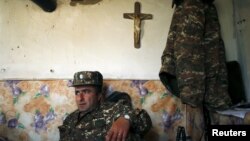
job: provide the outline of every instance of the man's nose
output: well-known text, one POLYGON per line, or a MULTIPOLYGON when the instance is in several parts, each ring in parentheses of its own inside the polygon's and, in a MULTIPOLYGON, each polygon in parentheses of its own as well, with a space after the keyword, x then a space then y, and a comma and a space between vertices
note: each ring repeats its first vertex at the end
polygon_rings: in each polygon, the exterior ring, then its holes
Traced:
POLYGON ((84 94, 82 93, 78 96, 80 97, 80 101, 83 101, 84 99, 84 94))

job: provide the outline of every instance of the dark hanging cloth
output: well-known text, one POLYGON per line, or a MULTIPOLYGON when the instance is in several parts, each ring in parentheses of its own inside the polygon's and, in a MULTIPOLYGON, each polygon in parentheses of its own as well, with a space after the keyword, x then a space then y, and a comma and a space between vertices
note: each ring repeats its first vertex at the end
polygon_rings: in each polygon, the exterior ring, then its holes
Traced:
POLYGON ((167 43, 162 55, 162 65, 159 74, 160 79, 166 88, 175 95, 180 98, 183 103, 188 104, 194 107, 200 106, 204 103, 207 108, 212 110, 227 109, 231 104, 231 100, 228 94, 227 81, 227 74, 225 58, 225 50, 223 41, 220 34, 220 27, 216 7, 211 3, 207 4, 199 0, 186 0, 176 6, 172 19, 168 36, 167 43))
POLYGON ((52 12, 56 9, 57 5, 57 0, 32 0, 33 2, 37 4, 37 5, 45 11, 48 12, 52 12))

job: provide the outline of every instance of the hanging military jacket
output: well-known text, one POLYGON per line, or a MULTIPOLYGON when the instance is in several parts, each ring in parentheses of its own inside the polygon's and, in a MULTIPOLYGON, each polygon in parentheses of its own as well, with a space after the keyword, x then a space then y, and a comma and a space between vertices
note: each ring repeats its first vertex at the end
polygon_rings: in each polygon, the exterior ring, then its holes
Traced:
POLYGON ((222 109, 227 108, 230 103, 230 99, 226 89, 227 81, 227 77, 225 65, 225 54, 224 45, 220 44, 223 42, 220 35, 220 27, 212 28, 210 24, 215 23, 219 25, 218 19, 215 21, 209 21, 217 16, 217 12, 214 6, 206 4, 199 0, 186 0, 176 7, 172 19, 168 36, 167 43, 162 55, 162 66, 159 73, 160 79, 166 88, 178 97, 180 97, 181 101, 194 107, 201 106, 204 102, 208 109, 222 109), (214 65, 218 65, 220 67, 214 67, 214 65), (214 89, 212 94, 210 89, 214 89), (216 40, 220 40, 220 42, 216 42, 216 40), (224 95, 224 99, 220 97, 224 95), (223 94, 221 96, 222 90, 223 94))
POLYGON ((228 92, 228 76, 226 64, 225 49, 224 43, 220 33, 220 29, 221 30, 217 12, 217 10, 214 4, 209 4, 211 5, 205 5, 205 29, 204 38, 202 46, 204 47, 205 53, 205 72, 206 76, 205 83, 205 93, 204 102, 208 109, 224 109, 228 108, 231 104, 231 99, 228 92))

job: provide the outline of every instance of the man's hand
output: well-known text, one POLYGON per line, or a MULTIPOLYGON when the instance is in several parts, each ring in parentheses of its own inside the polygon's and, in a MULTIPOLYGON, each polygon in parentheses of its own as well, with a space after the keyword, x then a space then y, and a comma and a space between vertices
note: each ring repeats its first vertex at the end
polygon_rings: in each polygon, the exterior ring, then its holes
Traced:
POLYGON ((106 136, 106 141, 125 141, 126 138, 128 134, 130 128, 130 124, 129 120, 128 120, 123 117, 119 117, 115 122, 114 121, 110 130, 109 130, 106 136))

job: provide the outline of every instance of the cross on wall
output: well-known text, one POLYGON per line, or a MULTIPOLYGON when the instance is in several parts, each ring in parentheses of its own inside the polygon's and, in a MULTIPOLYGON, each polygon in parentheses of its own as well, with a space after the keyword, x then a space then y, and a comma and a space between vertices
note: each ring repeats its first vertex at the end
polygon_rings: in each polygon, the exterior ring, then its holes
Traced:
POLYGON ((141 21, 144 20, 148 20, 153 18, 152 14, 147 14, 141 13, 141 6, 139 2, 135 2, 134 9, 134 13, 125 13, 124 12, 123 17, 127 19, 131 19, 134 20, 134 47, 136 48, 140 48, 140 42, 141 26, 141 21))

